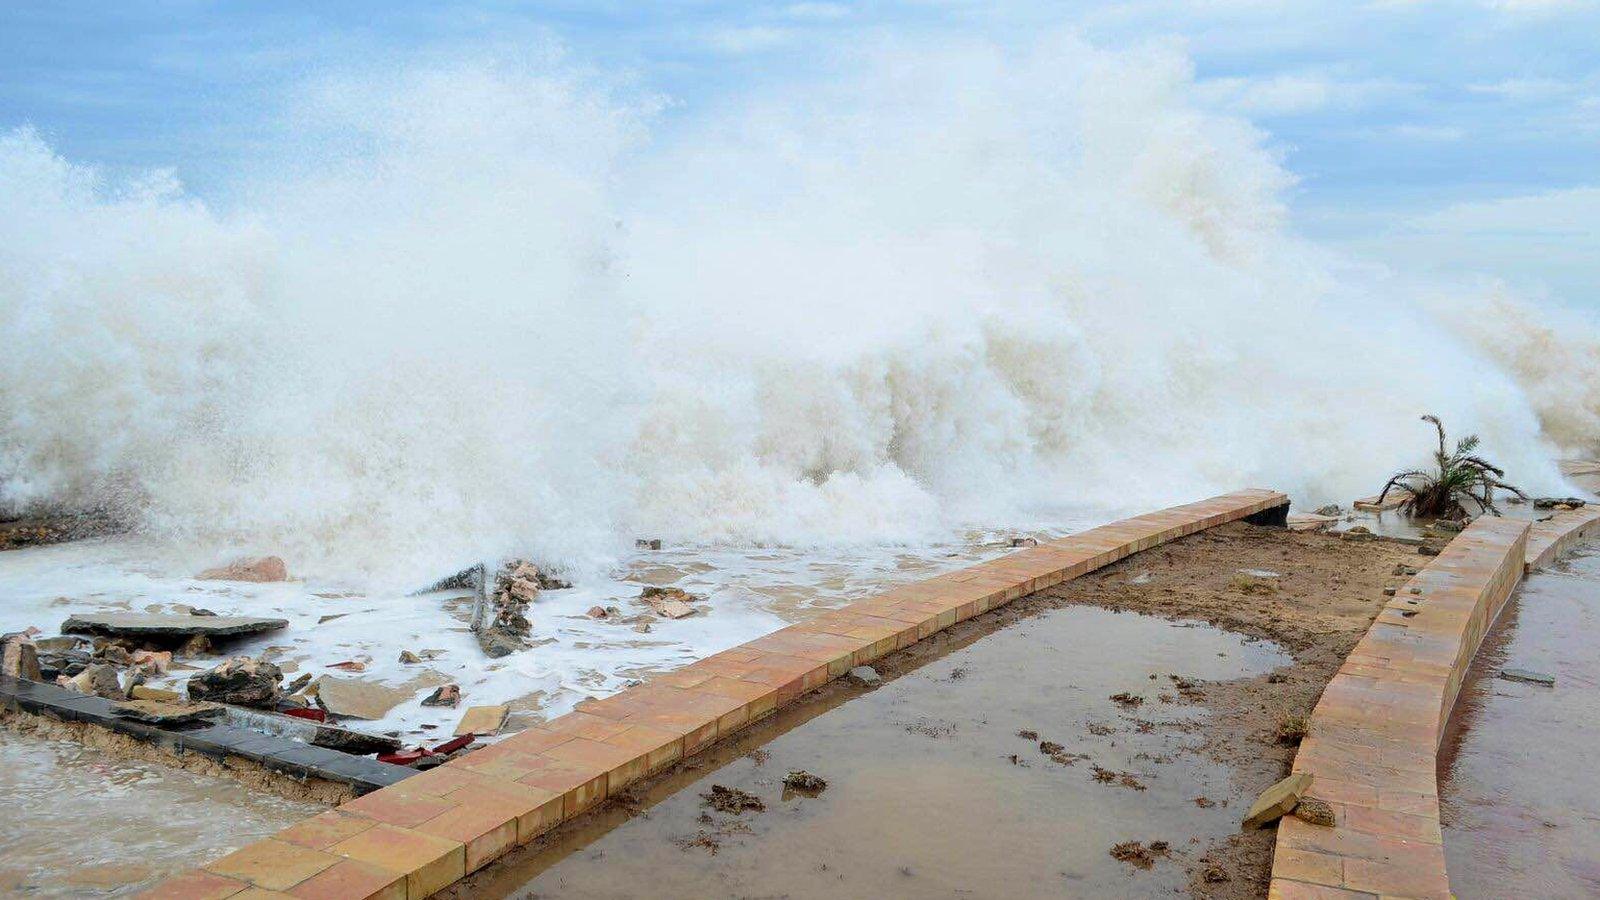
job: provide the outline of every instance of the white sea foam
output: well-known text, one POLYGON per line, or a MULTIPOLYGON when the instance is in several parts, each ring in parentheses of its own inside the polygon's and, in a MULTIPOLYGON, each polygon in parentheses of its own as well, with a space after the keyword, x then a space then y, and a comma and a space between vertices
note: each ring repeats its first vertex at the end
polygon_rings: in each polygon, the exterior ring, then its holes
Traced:
POLYGON ((197 569, 235 550, 282 552, 297 572, 391 588, 421 584, 470 560, 518 552, 594 574, 613 566, 636 534, 709 543, 854 544, 945 539, 964 524, 1047 523, 1061 507, 1146 508, 1247 485, 1278 486, 1309 505, 1370 493, 1396 465, 1420 461, 1431 441, 1420 412, 1484 437, 1485 450, 1532 490, 1562 489, 1552 457, 1600 443, 1594 328, 1481 289, 1418 283, 1330 253, 1287 230, 1283 197, 1292 179, 1252 126, 1196 107, 1188 61, 1170 50, 1105 53, 1064 37, 1021 48, 877 46, 829 61, 817 80, 764 88, 708 108, 680 106, 606 83, 554 55, 315 78, 286 109, 279 142, 214 206, 188 196, 169 174, 112 184, 23 127, 0 139, 0 501, 117 506, 197 569))

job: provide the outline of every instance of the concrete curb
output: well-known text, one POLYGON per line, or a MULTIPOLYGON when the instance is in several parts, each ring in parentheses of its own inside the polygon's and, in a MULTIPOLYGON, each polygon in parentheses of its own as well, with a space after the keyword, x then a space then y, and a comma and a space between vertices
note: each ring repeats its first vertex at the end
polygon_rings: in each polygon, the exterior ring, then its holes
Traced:
POLYGON ((1600 530, 1600 511, 1585 507, 1537 523, 1501 518, 1480 518, 1460 534, 1388 602, 1318 700, 1292 770, 1314 776, 1308 795, 1328 801, 1335 811, 1335 826, 1314 826, 1291 816, 1279 821, 1268 900, 1306 900, 1310 898, 1451 898, 1439 819, 1436 753, 1472 657, 1525 572, 1550 561, 1579 540, 1600 530))

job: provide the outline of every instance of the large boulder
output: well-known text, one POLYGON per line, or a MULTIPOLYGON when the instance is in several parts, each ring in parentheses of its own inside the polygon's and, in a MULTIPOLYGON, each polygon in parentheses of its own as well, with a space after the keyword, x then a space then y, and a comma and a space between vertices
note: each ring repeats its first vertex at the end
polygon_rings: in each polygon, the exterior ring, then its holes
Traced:
POLYGON ((281 695, 280 685, 282 673, 279 667, 271 663, 239 655, 210 670, 191 677, 187 684, 187 693, 192 700, 217 702, 242 706, 271 709, 275 707, 281 695))

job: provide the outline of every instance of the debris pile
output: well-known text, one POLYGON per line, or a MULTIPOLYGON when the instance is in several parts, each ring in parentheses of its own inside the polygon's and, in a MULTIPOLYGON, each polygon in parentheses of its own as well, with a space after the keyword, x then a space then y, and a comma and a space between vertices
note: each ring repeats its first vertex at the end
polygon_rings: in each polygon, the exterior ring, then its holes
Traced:
POLYGON ((671 619, 677 619, 692 615, 696 612, 691 603, 705 599, 678 588, 647 586, 641 592, 639 599, 648 606, 658 615, 671 619))
POLYGON ((491 657, 502 657, 528 648, 527 638, 531 632, 531 624, 527 616, 528 608, 542 590, 560 590, 570 588, 570 583, 546 574, 527 560, 513 560, 501 568, 490 585, 485 585, 474 613, 471 626, 484 652, 491 657))
POLYGON ((721 785, 713 785, 708 793, 702 795, 705 804, 717 811, 736 815, 746 810, 760 812, 765 811, 765 805, 761 799, 742 790, 721 785))

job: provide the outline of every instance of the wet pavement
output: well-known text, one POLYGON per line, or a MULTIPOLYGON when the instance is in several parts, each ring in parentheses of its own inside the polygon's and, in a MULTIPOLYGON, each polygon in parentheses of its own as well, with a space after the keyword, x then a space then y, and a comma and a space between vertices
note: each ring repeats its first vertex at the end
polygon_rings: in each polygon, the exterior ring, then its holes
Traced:
POLYGON ((1212 843, 1235 831, 1245 798, 1233 796, 1228 769, 1197 753, 1205 708, 1177 701, 1169 674, 1212 680, 1257 675, 1290 662, 1277 648, 1206 626, 1085 607, 1049 610, 984 636, 873 688, 851 688, 836 700, 801 703, 798 718, 760 727, 695 770, 648 789, 632 809, 614 805, 518 852, 458 888, 459 896, 610 898, 646 897, 1037 896, 1145 896, 1182 890, 1187 866, 1212 843), (701 798, 716 783, 759 797, 766 810, 734 814, 712 811, 701 798), (1109 848, 1126 840, 1171 844, 1147 869, 1111 858, 1109 848), (829 782, 823 793, 810 797, 784 787, 783 776, 804 769, 829 782), (1140 698, 1137 706, 1109 698, 1124 692, 1140 698), (1040 750, 1044 740, 1062 745, 1053 755, 1040 750))
POLYGON ((0 896, 33 897, 121 896, 148 886, 160 877, 190 868, 285 827, 325 807, 292 801, 251 789, 229 779, 199 775, 153 763, 123 759, 67 741, 51 740, 0 729, 0 760, 4 761, 3 793, 5 813, 0 822, 0 896))
POLYGON ((1600 896, 1600 777, 1593 772, 1594 738, 1600 731, 1600 658, 1594 643, 1600 631, 1600 550, 1589 544, 1553 568, 1528 576, 1476 657, 1452 720, 1440 761, 1441 819, 1451 889, 1461 898, 1572 898, 1600 896), (1555 687, 1545 687, 1497 677, 1507 667, 1554 675, 1555 687))

